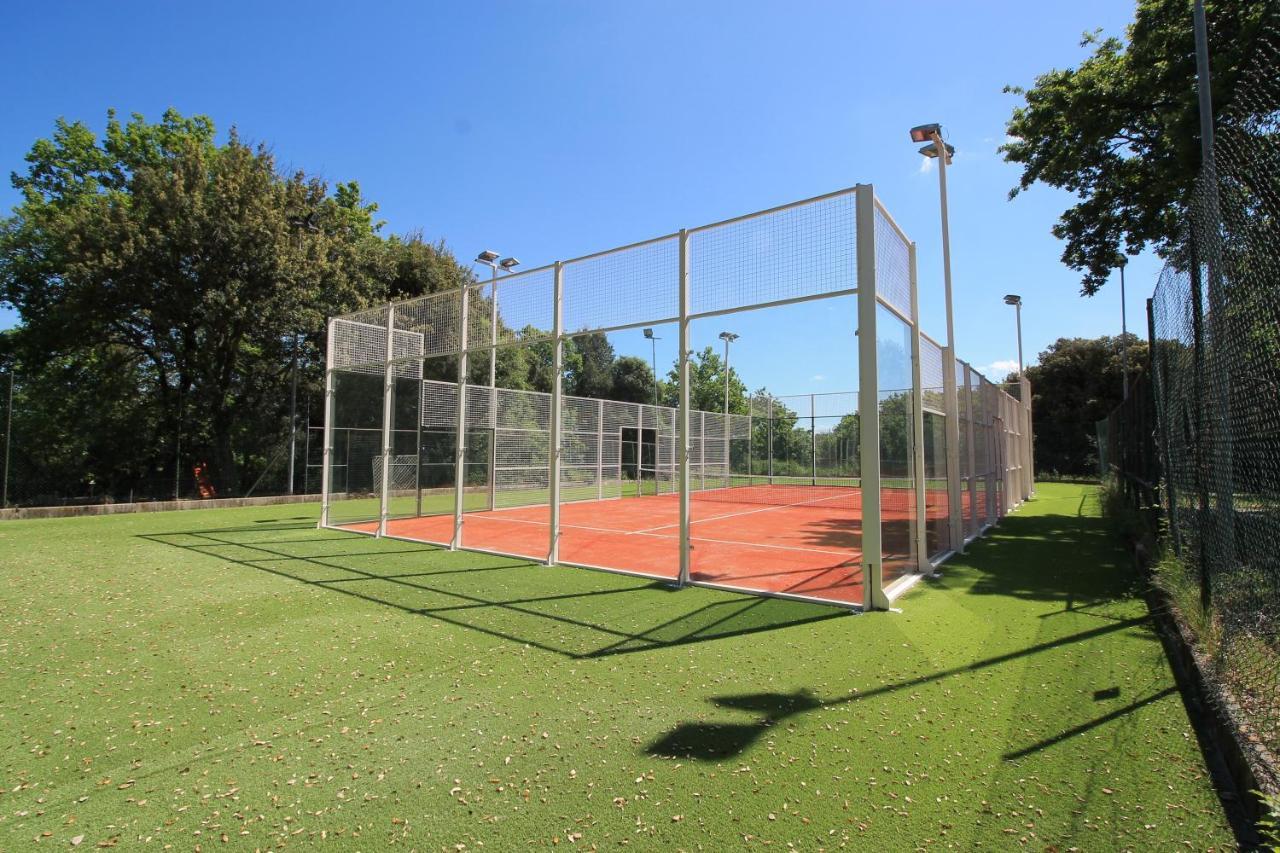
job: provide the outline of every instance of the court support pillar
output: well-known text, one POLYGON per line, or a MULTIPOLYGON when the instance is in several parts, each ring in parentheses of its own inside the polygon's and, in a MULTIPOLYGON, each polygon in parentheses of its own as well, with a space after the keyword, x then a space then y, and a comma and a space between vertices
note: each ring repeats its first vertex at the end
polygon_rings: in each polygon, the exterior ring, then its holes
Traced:
POLYGON ((450 545, 451 550, 457 550, 462 547, 465 488, 466 386, 469 373, 468 334, 469 288, 464 286, 460 290, 458 337, 459 342, 457 372, 455 435, 454 527, 450 545))
POLYGON ((876 295, 875 200, 872 184, 859 184, 856 189, 857 324, 859 375, 858 406, 861 467, 862 539, 862 574, 864 586, 863 607, 868 610, 888 609, 889 602, 883 591, 881 526, 882 520, 881 506, 878 389, 878 368, 876 330, 877 308, 876 295))
POLYGON ((810 393, 811 447, 811 475, 812 485, 816 487, 817 483, 817 452, 816 429, 816 410, 815 395, 810 393))
POLYGON ((1024 500, 1030 498, 1034 493, 1034 476, 1032 450, 1032 416, 1031 389, 1029 381, 1024 374, 1020 378, 1020 391, 1022 415, 1022 448, 1023 484, 1024 500))
POLYGON ((679 467, 678 479, 679 493, 679 585, 689 584, 691 559, 690 526, 690 449, 691 442, 689 368, 690 343, 688 318, 690 301, 689 238, 688 231, 682 228, 679 234, 679 270, 678 395, 678 440, 677 455, 679 467))
MULTIPOLYGON (((962 476, 960 468, 959 443, 960 439, 959 408, 957 393, 955 350, 950 344, 943 348, 945 430, 947 471, 949 536, 951 549, 959 553, 964 553, 964 533, 962 523, 962 476)), ((970 444, 973 437, 970 433, 970 444)))
POLYGON ((319 527, 329 527, 333 484, 331 472, 334 456, 333 440, 335 407, 335 373, 334 369, 335 347, 335 321, 331 319, 327 322, 326 342, 323 445, 322 452, 322 504, 319 527))
POLYGON ((912 322, 911 335, 912 359, 912 456, 914 473, 913 480, 914 495, 913 536, 917 568, 921 573, 932 574, 933 570, 927 547, 927 534, 926 475, 924 449, 922 369, 918 302, 917 249, 915 243, 909 243, 909 258, 910 308, 912 322))
POLYGON ((549 550, 547 560, 548 565, 554 565, 559 560, 560 516, 561 444, 563 356, 563 315, 562 306, 563 284, 563 262, 556 261, 554 269, 553 302, 553 369, 550 419, 549 468, 548 472, 550 516, 549 523, 549 550))
POLYGON ((768 400, 767 435, 767 469, 769 484, 773 486, 773 481, 774 431, 773 427, 774 421, 774 413, 773 413, 774 401, 771 395, 768 400))
POLYGON ((415 433, 416 437, 415 444, 415 517, 422 517, 422 447, 424 412, 423 414, 424 392, 423 373, 424 363, 420 359, 417 363, 417 374, 415 384, 417 399, 415 405, 415 416, 416 422, 415 433))
POLYGON ((597 406, 596 453, 596 467, 597 499, 602 500, 604 496, 603 482, 604 422, 604 399, 599 399, 597 406))
POLYGON ((383 406, 381 444, 382 448, 379 521, 377 529, 377 536, 386 536, 389 513, 393 425, 394 417, 394 332, 395 304, 388 303, 385 335, 383 406))
MULTIPOLYGON (((970 505, 976 515, 977 497, 976 443, 973 435, 976 431, 973 402, 974 397, 973 388, 974 384, 971 367, 966 362, 960 362, 964 365, 965 388, 965 406, 969 437, 966 445, 969 476, 968 486, 970 505)), ((992 455, 989 449, 985 461, 983 474, 985 503, 990 504, 991 487, 992 455)), ((988 436, 995 434, 993 430, 983 429, 988 436)), ((967 532, 962 533, 962 543, 967 532)), ((979 383, 979 391, 981 394, 981 383, 979 383)), ((984 415, 984 425, 987 420, 984 415)))

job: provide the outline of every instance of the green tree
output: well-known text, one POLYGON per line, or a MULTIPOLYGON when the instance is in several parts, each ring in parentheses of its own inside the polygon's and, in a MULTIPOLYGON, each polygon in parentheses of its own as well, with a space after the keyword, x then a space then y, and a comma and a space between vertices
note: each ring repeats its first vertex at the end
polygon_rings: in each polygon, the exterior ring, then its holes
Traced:
POLYGON ((614 361, 612 368, 612 384, 608 399, 634 403, 652 403, 654 394, 654 376, 650 365, 645 359, 633 356, 622 356, 614 361))
MULTIPOLYGON (((81 380, 117 392, 110 373, 127 377, 129 405, 148 410, 144 434, 129 435, 139 451, 170 466, 181 444, 186 460, 205 459, 221 494, 240 493, 263 462, 288 431, 289 378, 295 353, 301 357, 304 395, 317 389, 326 317, 401 295, 415 295, 468 279, 444 248, 423 243, 420 238, 381 239, 375 205, 364 200, 356 183, 339 184, 331 195, 323 181, 299 172, 282 176, 266 146, 249 146, 233 131, 221 145, 210 120, 169 111, 155 125, 136 115, 124 124, 111 112, 101 139, 82 123, 58 120, 51 138, 38 140, 27 155, 27 173, 11 177, 23 200, 0 226, 0 291, 21 317, 15 348, 18 369, 32 376, 45 364, 68 358, 95 372, 81 380)), ((100 462, 121 472, 128 469, 121 457, 100 462)), ((67 433, 88 427, 70 422, 67 433)))
MULTIPOLYGON (((712 412, 722 412, 724 408, 725 375, 724 363, 713 347, 709 346, 691 355, 689 368, 690 378, 689 398, 691 409, 712 412)), ((729 413, 746 415, 748 411, 747 388, 731 366, 728 371, 729 383, 729 413)), ((669 372, 664 393, 665 405, 678 406, 678 362, 669 372)))
POLYGON ((575 368, 569 373, 565 391, 573 395, 597 399, 606 399, 610 397, 614 384, 614 369, 615 355, 613 347, 604 333, 596 332, 577 336, 571 339, 579 356, 579 360, 575 368))
MULTIPOLYGON (((1060 338, 1039 356, 1038 363, 1027 368, 1026 373, 1032 388, 1033 427, 1036 465, 1039 470, 1078 475, 1094 475, 1097 471, 1096 424, 1121 402, 1123 395, 1121 336, 1092 339, 1060 338)), ((1144 374, 1147 363, 1147 344, 1130 333, 1122 341, 1127 348, 1131 383, 1144 374)))
MULTIPOLYGON (((1094 52, 1076 68, 1049 71, 1036 78, 1033 88, 1006 87, 1024 100, 1007 123, 1009 142, 999 148, 1007 161, 1022 166, 1022 176, 1011 197, 1039 182, 1068 191, 1080 199, 1062 214, 1052 232, 1065 243, 1061 259, 1068 267, 1083 272, 1082 289, 1087 296, 1096 292, 1112 274, 1121 253, 1136 254, 1149 244, 1166 256, 1174 252, 1186 219, 1194 181, 1200 167, 1200 140, 1191 0, 1140 0, 1126 40, 1086 32, 1082 43, 1094 52)), ((1215 121, 1241 123, 1247 116, 1226 112, 1242 74, 1256 58, 1250 48, 1271 3, 1263 0, 1205 2, 1211 49, 1211 74, 1215 121)))

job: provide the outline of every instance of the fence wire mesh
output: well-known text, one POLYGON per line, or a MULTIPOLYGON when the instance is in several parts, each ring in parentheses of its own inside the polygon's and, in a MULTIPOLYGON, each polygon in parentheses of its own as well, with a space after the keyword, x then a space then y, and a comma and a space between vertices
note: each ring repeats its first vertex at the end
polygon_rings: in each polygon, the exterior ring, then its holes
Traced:
POLYGON ((962 363, 957 372, 963 391, 964 469, 948 463, 944 382, 953 357, 931 340, 918 339, 913 246, 866 187, 858 187, 466 287, 333 319, 328 375, 324 520, 328 526, 690 583, 855 606, 887 606, 884 585, 929 567, 1012 509, 1031 489, 1009 490, 1004 449, 1024 440, 1009 415, 1021 405, 962 363), (787 381, 857 380, 857 392, 754 395, 729 367, 729 345, 740 337, 724 327, 752 330, 733 350, 755 345, 754 369, 785 354, 787 381), (839 317, 841 334, 811 347, 797 333, 839 317), (657 372, 657 342, 680 352, 665 379, 657 372), (634 349, 643 331, 650 358, 614 356, 613 341, 634 349), (630 371, 630 383, 610 384, 600 359, 630 371), (965 477, 963 520, 947 491, 959 476, 965 477), (723 340, 724 356, 691 341, 723 340), (849 334, 855 316, 866 333, 849 334), (927 364, 915 371, 916 347, 927 364))
POLYGON ((1280 754, 1280 240, 1280 78, 1280 26, 1274 16, 1252 47, 1253 55, 1231 101, 1216 115, 1214 156, 1205 163, 1190 196, 1186 232, 1162 271, 1149 306, 1150 382, 1138 381, 1126 403, 1097 425, 1102 470, 1117 476, 1124 494, 1138 507, 1161 506, 1175 560, 1161 567, 1162 576, 1184 611, 1195 611, 1223 700, 1239 709, 1253 737, 1275 755, 1280 754))

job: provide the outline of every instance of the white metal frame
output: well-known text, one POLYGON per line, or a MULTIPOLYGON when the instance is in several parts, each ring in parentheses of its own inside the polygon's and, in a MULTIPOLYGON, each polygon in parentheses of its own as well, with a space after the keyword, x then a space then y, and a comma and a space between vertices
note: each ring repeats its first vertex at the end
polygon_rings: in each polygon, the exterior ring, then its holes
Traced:
MULTIPOLYGON (((558 563, 563 462, 563 342, 567 336, 563 318, 564 274, 568 265, 665 241, 678 241, 678 315, 589 329, 600 334, 674 322, 679 326, 678 374, 680 381, 674 461, 678 474, 680 544, 679 585, 718 585, 691 580, 690 509, 692 430, 689 392, 690 324, 696 320, 751 310, 856 295, 859 362, 858 418, 860 467, 863 484, 880 482, 879 390, 876 321, 881 306, 909 326, 912 364, 912 451, 908 464, 915 479, 911 539, 915 553, 913 573, 885 588, 883 573, 881 489, 862 489, 863 609, 887 609, 893 599, 950 554, 927 554, 927 490, 923 434, 924 404, 920 365, 921 337, 915 247, 876 198, 871 184, 862 185, 505 276, 491 283, 488 342, 468 340, 469 287, 458 288, 456 344, 440 354, 457 358, 453 525, 450 549, 463 549, 469 353, 489 350, 491 419, 497 418, 497 390, 493 385, 498 347, 498 291, 530 276, 553 271, 552 329, 538 340, 552 341, 554 370, 547 466, 550 520, 547 562, 558 563), (700 232, 843 196, 852 197, 855 217, 856 286, 696 313, 692 311, 690 239, 700 232), (888 222, 905 247, 909 261, 910 307, 897 306, 877 293, 877 213, 888 222)), ((1023 377, 1020 400, 999 398, 999 406, 983 405, 983 425, 973 423, 973 393, 966 393, 968 486, 975 498, 977 476, 988 477, 988 510, 979 526, 983 529, 1033 492, 1030 388, 1023 377), (996 507, 990 478, 1000 463, 1010 465, 1001 476, 1005 499, 996 507), (975 443, 980 437, 989 442, 983 472, 976 471, 975 443)), ((947 263, 947 346, 942 346, 950 549, 963 550, 967 533, 962 516, 957 367, 977 373, 955 357, 947 263)), ((395 348, 397 305, 387 307, 385 358, 383 368, 382 478, 377 524, 373 535, 389 536, 391 478, 389 468, 394 448, 395 365, 413 358, 420 361, 427 353, 398 357, 395 348)), ((337 374, 346 367, 335 360, 336 317, 328 322, 329 348, 326 354, 324 454, 321 527, 335 526, 333 469, 336 465, 337 374)), ((598 401, 595 455, 596 499, 604 498, 604 401, 598 401)), ((725 481, 730 484, 733 419, 723 412, 725 481)), ((489 482, 490 508, 495 506, 497 423, 494 419, 489 482)), ((773 483, 773 397, 769 398, 768 480, 773 483)), ((811 396, 812 479, 816 483, 816 404, 811 396)), ((750 473, 755 411, 748 412, 748 469, 750 473)), ((641 406, 636 435, 643 441, 645 407, 641 406)), ((813 596, 744 592, 813 601, 813 596)), ((706 445, 706 413, 701 413, 700 442, 706 445)), ((944 256, 950 258, 944 206, 944 256)), ((699 471, 706 477, 706 452, 700 456, 699 471)), ((598 566, 584 566, 629 574, 644 574, 598 566)), ((981 394, 991 386, 979 377, 981 394)), ((421 298, 450 298, 446 293, 421 298)))

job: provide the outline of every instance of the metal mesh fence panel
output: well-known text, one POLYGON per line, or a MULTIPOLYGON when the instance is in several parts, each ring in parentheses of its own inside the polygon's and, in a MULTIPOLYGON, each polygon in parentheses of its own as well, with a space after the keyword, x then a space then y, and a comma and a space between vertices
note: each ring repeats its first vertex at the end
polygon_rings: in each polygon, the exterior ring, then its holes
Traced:
POLYGON ((910 271, 909 246, 883 209, 877 204, 875 219, 876 245, 876 291, 878 296, 903 316, 912 320, 910 271))
POLYGON ((1100 463, 1122 497, 1145 513, 1157 503, 1163 512, 1172 558, 1159 563, 1157 579, 1193 623, 1212 665, 1212 687, 1251 741, 1270 755, 1272 774, 1280 745, 1280 455, 1280 242, 1275 238, 1280 217, 1280 89, 1280 20, 1273 12, 1249 48, 1249 60, 1229 102, 1215 116, 1212 158, 1206 158, 1189 199, 1185 233, 1172 247, 1148 305, 1150 355, 1149 380, 1136 382, 1128 399, 1097 427, 1100 463))
POLYGON ((679 314, 678 291, 679 241, 677 237, 667 237, 642 244, 567 262, 564 266, 564 324, 569 333, 616 328, 644 323, 655 324, 672 321, 679 314))
MULTIPOLYGON (((1000 452, 974 465, 975 444, 992 441, 1005 400, 987 398, 976 374, 963 371, 967 467, 947 471, 943 374, 951 362, 931 339, 923 345, 920 394, 913 387, 913 247, 866 187, 859 187, 537 269, 334 319, 330 344, 326 523, 354 530, 766 594, 859 605, 867 594, 886 607, 880 584, 921 568, 920 551, 941 555, 949 548, 947 478, 965 474, 970 493, 980 477, 999 478, 1000 452), (849 377, 863 358, 876 360, 865 391, 743 398, 741 386, 730 395, 729 344, 739 337, 720 323, 742 329, 756 347, 788 345, 767 337, 804 317, 844 316, 872 324, 863 339, 842 341, 835 358, 813 349, 809 383, 824 381, 823 369, 849 377), (695 406, 689 383, 653 384, 653 404, 608 399, 598 358, 613 346, 605 335, 658 326, 702 372, 695 406), (691 346, 693 321, 725 341, 725 362, 691 346), (730 315, 762 309, 770 314, 739 327, 730 315), (569 386, 593 388, 593 396, 563 394, 569 386)), ((979 531, 986 515, 971 518, 970 530, 979 531)))
POLYGON ((766 305, 784 300, 817 297, 850 291, 855 287, 856 245, 855 235, 854 190, 846 190, 828 197, 695 230, 689 233, 692 281, 692 315, 766 305))

